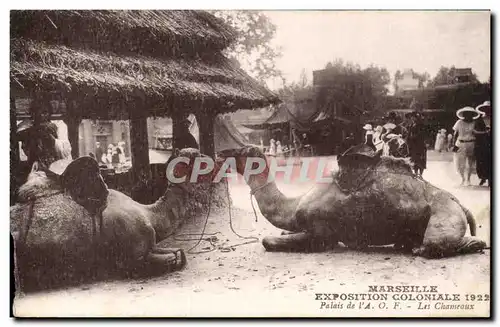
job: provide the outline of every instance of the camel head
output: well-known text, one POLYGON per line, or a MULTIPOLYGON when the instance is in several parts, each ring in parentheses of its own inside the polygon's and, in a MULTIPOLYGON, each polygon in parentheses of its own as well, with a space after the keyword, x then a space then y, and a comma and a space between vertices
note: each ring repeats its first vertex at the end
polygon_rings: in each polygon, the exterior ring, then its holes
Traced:
MULTIPOLYGON (((246 160, 249 158, 256 158, 265 160, 267 163, 266 157, 262 151, 258 147, 252 146, 246 146, 241 148, 224 150, 218 153, 221 158, 226 159, 230 158, 234 158, 236 162, 237 173, 244 176, 245 169, 253 169, 257 168, 258 163, 254 162, 250 163, 246 160), (247 168, 247 164, 252 164, 252 167, 247 168)), ((267 165, 266 166, 263 173, 268 173, 269 169, 267 165)))
MULTIPOLYGON (((192 148, 177 149, 176 147, 166 163, 167 169, 167 179, 169 179, 169 185, 181 187, 184 191, 190 192, 194 189, 192 187, 191 177, 195 164, 196 158, 208 158, 208 156, 201 153, 198 149, 192 148), (186 177, 183 182, 177 183, 172 181, 171 177, 178 179, 186 177)), ((199 176, 195 183, 204 182, 208 177, 211 181, 211 174, 199 176)), ((206 163, 201 161, 201 167, 202 169, 206 167, 206 163)))

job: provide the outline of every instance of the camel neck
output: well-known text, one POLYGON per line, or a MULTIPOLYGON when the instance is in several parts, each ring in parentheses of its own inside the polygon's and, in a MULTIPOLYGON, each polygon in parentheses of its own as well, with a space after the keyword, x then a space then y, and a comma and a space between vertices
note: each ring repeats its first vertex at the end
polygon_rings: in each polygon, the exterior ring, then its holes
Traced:
POLYGON ((262 215, 271 223, 276 227, 290 231, 294 231, 297 229, 294 217, 294 213, 298 203, 298 198, 289 198, 280 191, 274 181, 269 181, 261 176, 251 176, 247 182, 250 187, 257 202, 262 215))
POLYGON ((173 186, 168 188, 164 195, 153 204, 147 206, 151 213, 151 222, 155 230, 157 238, 157 242, 166 238, 172 234, 186 218, 186 195, 185 191, 178 187, 173 186))

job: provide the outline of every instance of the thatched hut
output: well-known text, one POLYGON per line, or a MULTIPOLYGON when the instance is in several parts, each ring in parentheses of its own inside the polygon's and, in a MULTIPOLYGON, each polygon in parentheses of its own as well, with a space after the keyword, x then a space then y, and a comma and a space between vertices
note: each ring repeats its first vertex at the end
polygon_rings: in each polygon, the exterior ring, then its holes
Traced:
MULTIPOLYGON (((11 11, 11 64, 10 74, 11 96, 11 123, 15 121, 15 107, 16 99, 30 98, 32 115, 36 122, 43 111, 52 113, 55 103, 63 104, 58 106, 68 127, 68 136, 73 148, 74 157, 78 156, 78 125, 82 119, 130 120, 130 124, 133 176, 142 180, 150 178, 147 139, 147 116, 171 116, 174 120, 174 134, 177 120, 190 113, 195 114, 200 124, 201 152, 214 155, 213 126, 216 114, 264 106, 278 102, 278 98, 222 54, 223 50, 236 40, 236 33, 231 28, 209 13, 202 11, 170 11, 46 10, 11 11)), ((10 160, 15 160, 17 145, 12 141, 13 156, 10 160)))

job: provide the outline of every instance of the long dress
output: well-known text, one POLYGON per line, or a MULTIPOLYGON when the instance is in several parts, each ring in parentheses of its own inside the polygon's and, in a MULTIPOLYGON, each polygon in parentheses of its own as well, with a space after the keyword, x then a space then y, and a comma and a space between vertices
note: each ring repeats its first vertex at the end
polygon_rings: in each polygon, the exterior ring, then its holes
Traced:
POLYGON ((445 148, 445 143, 446 135, 440 132, 439 131, 436 137, 435 147, 435 151, 439 151, 440 152, 444 150, 445 148))
POLYGON ((407 141, 410 155, 410 159, 413 163, 416 168, 426 169, 427 156, 427 152, 425 142, 425 129, 423 123, 418 122, 409 126, 408 131, 408 136, 407 141))
POLYGON ((474 150, 474 154, 476 161, 476 169, 479 179, 484 180, 490 180, 491 176, 491 145, 490 134, 488 131, 483 119, 482 118, 478 118, 475 123, 474 133, 475 137, 474 150))
POLYGON ((372 131, 367 131, 365 137, 365 144, 369 146, 375 151, 376 151, 376 148, 374 144, 374 135, 372 131))
POLYGON ((376 149, 376 151, 382 150, 384 142, 381 139, 381 132, 374 132, 373 137, 373 143, 376 149))

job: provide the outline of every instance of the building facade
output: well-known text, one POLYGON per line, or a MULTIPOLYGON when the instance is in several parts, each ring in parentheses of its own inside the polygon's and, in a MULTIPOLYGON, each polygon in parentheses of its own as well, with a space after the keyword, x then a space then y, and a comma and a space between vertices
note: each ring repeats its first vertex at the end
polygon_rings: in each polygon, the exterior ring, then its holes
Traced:
POLYGON ((397 80, 396 81, 397 88, 397 92, 401 92, 418 89, 419 87, 419 81, 418 79, 414 77, 412 70, 408 69, 405 69, 402 74, 402 78, 397 80))

